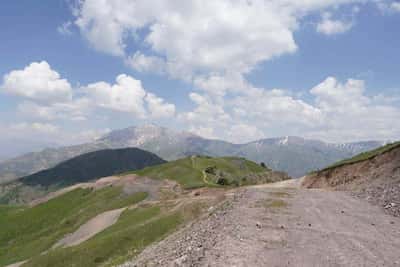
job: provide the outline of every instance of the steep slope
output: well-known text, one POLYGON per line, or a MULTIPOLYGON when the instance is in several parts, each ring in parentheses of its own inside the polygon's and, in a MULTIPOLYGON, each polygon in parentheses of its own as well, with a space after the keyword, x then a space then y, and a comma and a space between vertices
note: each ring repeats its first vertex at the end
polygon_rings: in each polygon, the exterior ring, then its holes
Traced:
POLYGON ((360 154, 355 157, 339 162, 327 168, 309 175, 303 179, 302 186, 308 188, 326 188, 338 190, 344 190, 353 192, 358 196, 366 199, 375 204, 382 206, 390 213, 396 216, 400 216, 400 142, 389 144, 381 148, 360 154))
POLYGON ((53 167, 61 162, 82 154, 103 149, 111 149, 131 147, 137 147, 154 153, 166 160, 174 160, 184 157, 197 154, 220 157, 225 156, 233 156, 244 157, 257 162, 264 162, 273 169, 286 172, 295 177, 301 176, 312 170, 322 168, 335 162, 352 156, 358 153, 381 146, 383 142, 369 142, 342 144, 333 144, 296 137, 289 137, 266 139, 244 144, 233 144, 225 141, 205 139, 190 133, 177 131, 154 125, 137 126, 115 131, 92 143, 53 149, 47 149, 41 152, 31 153, 9 160, 0 163, 0 183, 11 180, 53 167))
POLYGON ((76 157, 61 163, 54 167, 19 179, 15 182, 3 185, 0 191, 0 202, 25 202, 42 195, 50 191, 76 184, 85 182, 127 171, 141 169, 145 167, 164 163, 165 161, 154 154, 137 148, 125 148, 127 149, 103 150, 87 153, 76 157))

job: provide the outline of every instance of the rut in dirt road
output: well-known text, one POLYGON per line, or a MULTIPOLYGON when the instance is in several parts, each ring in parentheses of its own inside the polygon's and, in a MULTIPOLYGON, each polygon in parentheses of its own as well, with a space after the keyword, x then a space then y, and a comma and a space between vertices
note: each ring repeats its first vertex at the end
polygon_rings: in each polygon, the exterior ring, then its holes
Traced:
POLYGON ((306 190, 294 188, 274 188, 274 186, 257 186, 237 190, 233 197, 209 216, 189 226, 146 250, 134 261, 122 266, 277 266, 375 266, 400 266, 400 219, 384 214, 379 208, 354 198, 342 192, 332 192, 317 190, 306 190))

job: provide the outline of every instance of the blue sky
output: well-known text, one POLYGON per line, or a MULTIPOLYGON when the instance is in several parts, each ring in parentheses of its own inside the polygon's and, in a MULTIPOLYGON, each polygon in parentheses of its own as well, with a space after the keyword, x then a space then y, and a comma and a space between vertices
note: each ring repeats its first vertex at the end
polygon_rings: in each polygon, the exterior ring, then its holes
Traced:
POLYGON ((0 135, 0 143, 6 148, 0 158, 51 145, 61 145, 88 141, 110 130, 151 122, 182 130, 188 130, 210 138, 219 138, 239 143, 266 137, 295 135, 335 142, 377 139, 384 140, 400 139, 400 129, 396 120, 400 114, 400 52, 400 2, 388 0, 359 1, 355 0, 314 0, 310 1, 268 0, 203 2, 199 0, 181 1, 102 1, 86 0, 81 2, 58 0, 22 1, 2 1, 0 8, 0 78, 0 125, 4 130, 0 135), (24 144, 15 148, 14 143, 24 144))

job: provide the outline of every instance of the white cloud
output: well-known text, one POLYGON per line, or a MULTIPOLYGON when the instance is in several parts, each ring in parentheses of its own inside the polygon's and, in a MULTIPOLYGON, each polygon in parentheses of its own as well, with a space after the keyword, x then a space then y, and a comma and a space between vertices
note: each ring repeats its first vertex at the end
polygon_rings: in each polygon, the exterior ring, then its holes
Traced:
POLYGON ((266 136, 297 135, 337 142, 342 142, 358 140, 379 139, 385 140, 398 138, 400 134, 400 126, 395 123, 400 115, 400 109, 394 104, 398 97, 394 96, 390 97, 381 95, 373 96, 366 95, 365 81, 350 79, 343 84, 333 77, 329 77, 309 91, 314 101, 307 102, 283 90, 276 89, 268 90, 249 86, 245 91, 223 98, 210 94, 206 90, 203 94, 191 93, 189 98, 197 105, 193 110, 179 115, 179 119, 191 129, 207 129, 199 132, 207 136, 209 135, 234 142, 245 142, 266 136))
POLYGON ((132 56, 127 58, 127 64, 134 69, 140 72, 153 72, 161 74, 165 72, 166 70, 166 64, 164 60, 162 58, 154 56, 147 56, 138 51, 132 56))
POLYGON ((229 140, 231 140, 235 141, 236 140, 241 142, 239 143, 250 142, 256 140, 261 139, 265 137, 263 131, 259 130, 256 126, 242 123, 244 124, 240 124, 232 125, 230 128, 227 133, 229 140))
POLYGON ((251 87, 241 74, 239 73, 228 72, 224 76, 218 75, 200 76, 194 79, 193 83, 197 87, 211 95, 220 96, 224 96, 227 92, 231 92, 236 93, 248 90, 250 86, 251 87))
POLYGON ((116 77, 116 83, 112 85, 108 83, 104 82, 98 82, 90 84, 86 86, 86 90, 96 104, 101 107, 106 108, 113 110, 132 113, 138 117, 144 117, 146 113, 143 100, 146 95, 146 91, 142 87, 141 81, 134 79, 134 78, 124 74, 122 74, 116 77))
POLYGON ((187 112, 179 114, 179 119, 188 124, 192 128, 197 128, 201 127, 206 128, 212 127, 215 129, 219 126, 223 127, 227 125, 231 119, 230 115, 225 112, 224 108, 224 104, 215 99, 212 98, 205 95, 201 95, 197 93, 192 92, 189 96, 192 102, 196 104, 196 108, 192 111, 187 112))
MULTIPOLYGON (((206 136, 223 138, 237 142, 260 136, 285 135, 290 134, 295 135, 322 136, 328 139, 335 139, 339 127, 343 130, 342 140, 347 132, 349 139, 363 135, 357 129, 340 121, 346 121, 345 112, 352 112, 360 122, 365 111, 375 112, 384 110, 389 119, 384 119, 379 115, 369 117, 370 128, 377 124, 386 125, 398 110, 388 103, 378 103, 377 97, 366 95, 364 82, 351 79, 343 84, 331 77, 312 89, 310 93, 314 100, 307 101, 285 90, 257 88, 249 83, 244 77, 260 63, 270 60, 281 55, 295 52, 298 48, 293 34, 302 24, 305 17, 314 14, 321 14, 321 20, 315 28, 319 33, 330 35, 342 33, 350 30, 355 23, 355 17, 363 8, 362 4, 367 2, 378 3, 374 0, 232 0, 211 1, 189 0, 184 2, 176 0, 167 1, 151 0, 144 1, 114 0, 105 1, 85 0, 81 2, 75 22, 82 34, 96 49, 110 54, 122 56, 133 69, 142 72, 162 73, 191 83, 197 91, 190 93, 189 97, 195 106, 192 110, 188 110, 177 114, 179 122, 206 136), (327 11, 340 10, 341 5, 348 5, 349 9, 346 16, 334 17, 327 11), (133 55, 128 52, 132 46, 138 49, 133 55)), ((388 135, 388 133, 378 132, 376 138, 388 135)), ((370 136, 372 131, 367 131, 363 138, 370 136)), ((144 108, 145 112, 149 105, 145 99, 144 108)))
POLYGON ((66 79, 61 79, 59 74, 51 68, 47 62, 44 61, 39 63, 34 62, 30 64, 22 70, 14 70, 5 75, 3 84, 0 88, 8 94, 20 96, 23 100, 16 105, 18 113, 25 119, 47 121, 81 121, 93 118, 95 108, 98 107, 105 109, 133 114, 135 118, 142 119, 152 118, 155 119, 173 117, 175 114, 175 105, 168 103, 163 99, 152 93, 146 91, 143 87, 141 81, 124 74, 117 76, 115 85, 103 81, 89 84, 78 88, 72 88, 66 79))
MULTIPOLYGON (((213 1, 189 0, 183 2, 178 0, 163 1, 157 0, 136 1, 124 0, 82 0, 77 12, 75 22, 82 34, 95 49, 114 55, 126 57, 127 51, 132 44, 140 50, 147 50, 149 54, 138 51, 132 56, 125 58, 134 69, 141 71, 167 72, 171 77, 187 80, 192 80, 192 76, 216 74, 223 75, 228 71, 243 73, 251 71, 258 63, 269 60, 280 55, 294 52, 298 49, 293 34, 298 28, 302 18, 314 12, 322 11, 332 7, 348 4, 365 2, 365 0, 228 0, 213 1)), ((326 19, 319 27, 320 31, 326 33, 337 33, 346 31, 351 27, 351 23, 336 20, 326 19)))
POLYGON ((390 5, 391 10, 395 11, 396 12, 400 12, 400 2, 392 2, 390 5))
POLYGON ((55 120, 59 120, 82 121, 87 120, 87 117, 90 112, 92 107, 91 102, 88 98, 79 98, 63 103, 56 103, 48 105, 44 105, 29 101, 25 101, 17 105, 17 109, 24 117, 49 121, 55 120))
MULTIPOLYGON (((81 32, 96 49, 115 55, 124 55, 126 47, 131 40, 136 40, 137 43, 146 45, 154 52, 165 56, 168 71, 173 76, 177 76, 188 69, 189 73, 209 71, 224 71, 229 68, 246 72, 259 62, 266 60, 284 53, 294 52, 297 48, 293 38, 292 31, 296 26, 296 21, 288 11, 282 9, 278 3, 262 1, 202 1, 198 0, 184 1, 160 1, 154 0, 133 2, 128 0, 116 1, 101 1, 87 0, 82 2, 80 14, 75 23, 80 28, 81 32), (142 30, 148 30, 144 37, 136 33, 142 30)), ((149 58, 144 59, 142 53, 140 58, 136 55, 135 68, 139 58, 140 66, 147 65, 149 58)))
POLYGON ((169 103, 165 103, 164 99, 161 98, 151 93, 148 93, 145 98, 148 108, 150 114, 148 115, 152 118, 164 118, 173 117, 175 113, 175 105, 169 103))
POLYGON ((333 35, 347 32, 348 31, 353 27, 353 22, 337 20, 333 19, 332 18, 331 13, 327 12, 322 15, 322 19, 317 25, 317 32, 327 35, 333 35))
POLYGON ((214 134, 214 129, 211 127, 197 127, 193 126, 188 129, 189 131, 190 132, 196 135, 200 136, 204 138, 213 139, 217 138, 216 137, 214 134))
POLYGON ((90 84, 85 87, 85 90, 92 100, 94 104, 100 107, 112 110, 131 113, 138 118, 143 119, 150 117, 153 118, 162 118, 174 116, 175 111, 175 107, 173 104, 167 103, 161 98, 152 93, 147 92, 142 86, 141 81, 125 74, 122 74, 116 77, 116 83, 112 85, 105 82, 99 82, 90 84))
POLYGON ((382 102, 382 96, 365 96, 365 81, 350 79, 345 83, 341 83, 331 76, 310 91, 316 98, 316 106, 320 109, 324 116, 324 123, 320 129, 309 135, 335 141, 341 140, 378 139, 386 140, 398 137, 400 133, 400 127, 395 122, 400 115, 400 109, 390 104, 390 101, 382 102))
POLYGON ((50 65, 45 61, 40 62, 33 62, 22 70, 14 70, 5 75, 4 74, 3 83, 0 88, 7 93, 18 96, 34 100, 48 102, 60 102, 70 100, 72 96, 72 89, 70 83, 65 79, 61 79, 59 73, 51 69, 50 65))
POLYGON ((356 110, 363 106, 369 104, 370 100, 368 97, 364 96, 365 86, 364 81, 360 80, 349 79, 345 84, 342 84, 333 77, 328 77, 327 79, 315 87, 311 89, 310 93, 316 96, 316 101, 318 106, 325 111, 332 112, 330 111, 336 112, 344 110, 347 111, 350 109, 354 109, 356 110))

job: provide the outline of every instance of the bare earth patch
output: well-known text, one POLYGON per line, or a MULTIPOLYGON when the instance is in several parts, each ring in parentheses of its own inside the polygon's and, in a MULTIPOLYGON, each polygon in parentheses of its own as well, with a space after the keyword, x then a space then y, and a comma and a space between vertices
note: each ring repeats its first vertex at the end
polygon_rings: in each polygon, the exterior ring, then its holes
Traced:
POLYGON ((126 208, 120 208, 122 209, 113 210, 102 213, 93 218, 81 226, 78 230, 73 233, 68 235, 56 243, 52 248, 63 247, 68 247, 78 245, 94 236, 112 225, 116 223, 121 214, 126 208))

